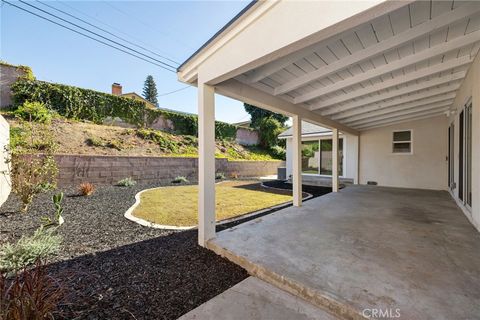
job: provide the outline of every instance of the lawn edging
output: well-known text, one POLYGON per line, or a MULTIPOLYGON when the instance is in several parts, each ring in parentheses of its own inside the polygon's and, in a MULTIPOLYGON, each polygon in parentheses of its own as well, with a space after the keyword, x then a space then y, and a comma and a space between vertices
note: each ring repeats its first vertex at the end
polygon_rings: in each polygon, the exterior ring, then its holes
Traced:
MULTIPOLYGON (((140 224, 140 225, 157 229, 171 230, 173 231, 190 230, 195 229, 199 226, 180 226, 165 225, 154 223, 138 217, 134 217, 133 213, 136 208, 140 203, 141 199, 141 194, 144 192, 156 189, 171 187, 178 187, 176 186, 165 186, 159 187, 150 188, 143 190, 139 192, 135 195, 135 203, 125 212, 124 217, 129 220, 136 223, 140 224)), ((248 218, 257 215, 267 212, 271 210, 277 210, 291 205, 294 201, 289 201, 277 205, 241 215, 235 217, 222 220, 217 222, 217 226, 248 218)), ((278 188, 267 186, 261 181, 261 186, 268 189, 285 190, 285 189, 278 188)), ((308 200, 313 197, 313 195, 304 191, 303 193, 308 195, 301 200, 303 201, 308 200)), ((226 181, 221 181, 216 184, 222 183, 226 181)))

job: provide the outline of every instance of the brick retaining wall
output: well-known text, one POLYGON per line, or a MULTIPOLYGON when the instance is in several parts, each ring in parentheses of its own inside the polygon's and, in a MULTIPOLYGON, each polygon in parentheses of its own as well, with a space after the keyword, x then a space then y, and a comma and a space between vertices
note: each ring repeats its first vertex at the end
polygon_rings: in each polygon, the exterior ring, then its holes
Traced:
MULTIPOLYGON (((197 167, 197 158, 157 157, 108 156, 94 155, 57 155, 56 159, 59 169, 58 184, 61 186, 76 185, 82 182, 90 182, 96 184, 113 184, 122 179, 127 177, 131 177, 138 182, 169 182, 174 178, 178 176, 184 176, 191 181, 197 181, 198 174, 197 167)), ((277 168, 285 164, 281 161, 229 161, 225 159, 216 159, 216 171, 224 173, 227 177, 231 177, 234 173, 240 177, 255 177, 276 174, 277 168)))

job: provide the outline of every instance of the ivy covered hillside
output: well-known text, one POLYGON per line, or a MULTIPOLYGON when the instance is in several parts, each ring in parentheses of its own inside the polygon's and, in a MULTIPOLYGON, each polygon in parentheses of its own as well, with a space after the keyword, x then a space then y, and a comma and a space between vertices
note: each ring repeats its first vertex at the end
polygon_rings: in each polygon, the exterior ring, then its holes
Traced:
MULTIPOLYGON (((19 78, 11 87, 13 104, 11 110, 4 115, 11 125, 11 141, 19 146, 27 136, 27 130, 22 119, 32 120, 34 127, 46 117, 52 120, 50 125, 57 148, 57 153, 70 154, 86 154, 148 156, 180 156, 195 157, 198 153, 198 144, 197 137, 198 120, 196 115, 149 107, 143 100, 124 97, 76 87, 36 80, 33 76, 19 78), (162 131, 151 129, 160 120, 168 123, 168 128, 162 131)), ((236 160, 265 160, 284 159, 284 149, 261 142, 259 146, 245 147, 236 143, 235 139, 238 128, 234 125, 217 121, 215 128, 217 143, 216 156, 236 160)))

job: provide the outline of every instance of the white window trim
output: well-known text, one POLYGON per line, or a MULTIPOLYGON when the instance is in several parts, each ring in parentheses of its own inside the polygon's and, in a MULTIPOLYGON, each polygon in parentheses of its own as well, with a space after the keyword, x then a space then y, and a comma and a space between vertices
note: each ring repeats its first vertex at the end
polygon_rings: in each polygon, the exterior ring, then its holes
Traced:
POLYGON ((413 150, 413 142, 414 138, 413 133, 413 129, 404 129, 400 130, 393 130, 391 136, 391 154, 396 155, 413 155, 414 151, 413 150), (393 147, 395 143, 410 143, 410 152, 394 152, 394 148, 393 147), (404 131, 409 131, 410 133, 410 140, 408 141, 394 141, 394 134, 397 132, 406 132, 404 131))

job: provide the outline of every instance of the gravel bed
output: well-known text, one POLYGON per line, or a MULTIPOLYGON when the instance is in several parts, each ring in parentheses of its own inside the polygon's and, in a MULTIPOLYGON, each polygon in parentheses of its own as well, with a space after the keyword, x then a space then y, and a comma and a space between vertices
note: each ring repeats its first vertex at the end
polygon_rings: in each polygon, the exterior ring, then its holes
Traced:
MULTIPOLYGON (((123 214, 134 202, 134 195, 141 190, 157 185, 138 185, 130 188, 123 187, 105 186, 99 187, 91 197, 79 197, 73 189, 66 190, 63 204, 65 223, 59 230, 64 239, 62 251, 52 259, 49 269, 51 273, 67 283, 72 295, 71 304, 61 306, 64 319, 175 319, 245 279, 248 275, 242 268, 197 245, 197 230, 177 232, 154 229, 141 226, 124 218, 123 214)), ((14 241, 26 234, 31 234, 40 224, 41 217, 53 213, 51 194, 40 194, 33 204, 27 214, 18 213, 19 203, 15 195, 11 195, 0 209, 0 243, 7 241, 14 241)))

